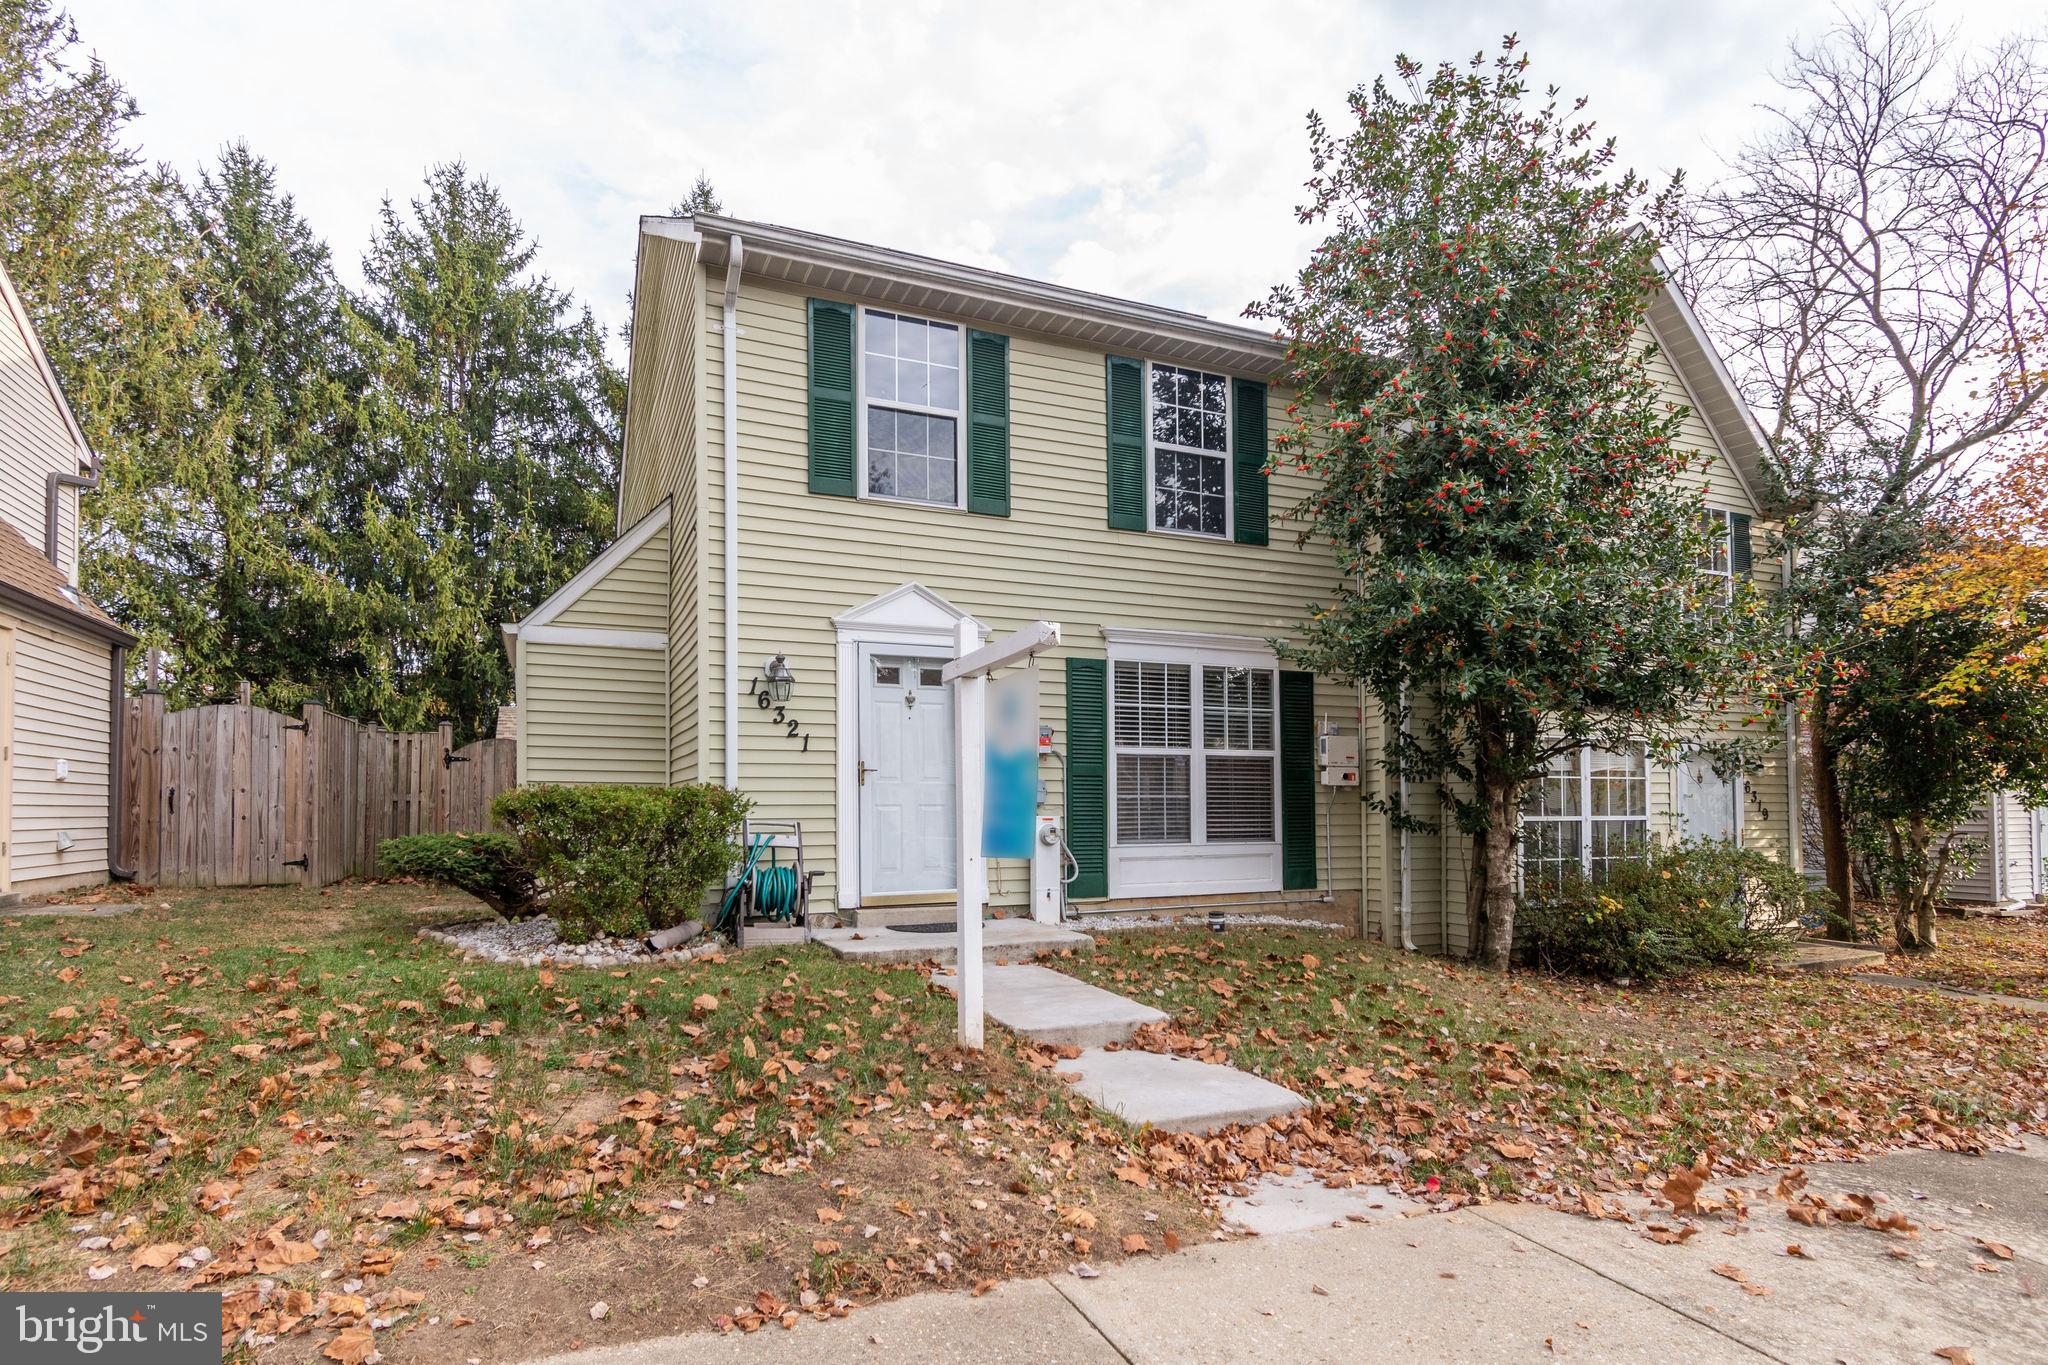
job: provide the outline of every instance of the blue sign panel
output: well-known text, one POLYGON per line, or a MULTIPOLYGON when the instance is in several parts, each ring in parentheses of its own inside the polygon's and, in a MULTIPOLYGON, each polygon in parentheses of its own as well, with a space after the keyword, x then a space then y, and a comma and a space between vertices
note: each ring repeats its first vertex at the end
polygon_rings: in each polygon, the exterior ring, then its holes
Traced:
POLYGON ((1032 856, 1036 814, 1038 709, 1037 678, 1034 670, 1014 670, 987 687, 987 708, 983 838, 984 857, 1027 858, 1032 856))

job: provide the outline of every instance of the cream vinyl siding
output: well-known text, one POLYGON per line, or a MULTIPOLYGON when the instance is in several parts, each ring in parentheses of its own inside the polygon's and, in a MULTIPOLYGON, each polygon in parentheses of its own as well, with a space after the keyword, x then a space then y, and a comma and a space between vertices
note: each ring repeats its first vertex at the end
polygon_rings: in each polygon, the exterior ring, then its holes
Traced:
MULTIPOLYGON (((671 500, 670 545, 665 626, 671 643, 668 662, 669 730, 668 781, 683 782, 697 780, 700 611, 700 430, 698 395, 702 388, 700 294, 705 290, 694 244, 643 234, 637 282, 625 452, 622 469, 621 532, 667 498, 671 500)), ((708 342, 715 350, 719 336, 708 332, 708 342)))
MULTIPOLYGON (((45 543, 46 485, 49 473, 79 473, 81 456, 26 338, 11 310, 0 300, 0 516, 15 526, 31 546, 40 550, 45 543)), ((67 578, 76 582, 77 490, 65 489, 59 499, 59 558, 67 578)))
POLYGON ((573 603, 556 614, 550 624, 557 627, 666 632, 668 611, 670 527, 662 527, 573 603))
MULTIPOLYGON (((920 582, 1000 635, 1041 617, 1063 625, 1064 649, 1039 661, 1041 716, 1065 748, 1063 659, 1070 654, 1105 658, 1104 625, 1268 637, 1286 635, 1308 603, 1333 589, 1336 573, 1327 545, 1295 546, 1295 528, 1282 520, 1306 486, 1286 476, 1270 491, 1274 516, 1270 547, 1107 529, 1104 352, 1019 333, 1010 334, 1011 517, 986 517, 955 510, 814 495, 808 492, 806 294, 748 278, 741 292, 738 391, 741 408, 741 690, 764 658, 784 652, 797 682, 787 712, 812 736, 808 752, 749 704, 741 707, 741 784, 763 816, 800 819, 821 905, 835 904, 836 668, 833 616, 910 581, 920 582)), ((698 638, 699 761, 707 780, 722 780, 722 362, 718 295, 707 278, 702 292, 702 628, 698 638)), ((1360 886, 1360 827, 1355 790, 1319 790, 1319 880, 1323 858, 1320 802, 1335 797, 1336 887, 1360 886)), ((990 877, 994 903, 1017 906, 1028 898, 1024 863, 996 861, 990 877)), ((1352 689, 1319 683, 1318 704, 1348 730, 1357 726, 1352 689)), ((1062 801, 1057 764, 1042 764, 1055 812, 1062 801)), ((1269 428, 1285 422, 1285 397, 1269 392, 1269 428)))
POLYGON ((1952 877, 1944 893, 1951 900, 1973 903, 2032 900, 2042 895, 2041 851, 2036 846, 2038 823, 2036 814, 2009 792, 1997 792, 1971 818, 1955 828, 1955 835, 1976 845, 1975 866, 1967 876, 1952 877), (2002 888, 1993 875, 2002 864, 2003 872, 2002 888))
MULTIPOLYGON (((1464 954, 1469 948, 1469 920, 1465 907, 1471 861, 1471 839, 1454 832, 1411 835, 1412 932, 1415 943, 1424 951, 1464 954)), ((1752 517, 1753 579, 1762 588, 1774 588, 1782 582, 1782 558, 1764 553, 1773 529, 1758 519, 1752 494, 1696 410, 1695 400, 1675 368, 1660 350, 1648 364, 1672 404, 1688 409, 1680 424, 1680 443, 1710 456, 1703 478, 1708 505, 1752 517)), ((1759 773, 1745 777, 1741 840, 1743 846, 1782 860, 1790 855, 1793 816, 1782 714, 1752 725, 1731 706, 1727 723, 1706 728, 1722 734, 1758 734, 1775 741, 1759 773)), ((1398 941, 1399 837, 1385 817, 1368 810, 1362 816, 1377 866, 1371 879, 1368 917, 1387 941, 1398 941)), ((1648 771, 1649 824, 1654 834, 1673 838, 1677 825, 1672 768, 1652 761, 1648 771)), ((1418 818, 1436 822, 1443 814, 1436 792, 1411 783, 1410 801, 1418 818)), ((1383 786, 1386 780, 1371 769, 1377 748, 1367 748, 1365 781, 1383 786)), ((1656 338, 1647 326, 1638 339, 1647 346, 1656 338)), ((1376 708, 1370 708, 1369 734, 1376 734, 1376 708)))
POLYGON ((585 644, 538 643, 523 639, 518 644, 517 683, 522 712, 519 755, 520 783, 665 783, 667 775, 666 651, 585 644))
POLYGON ((104 881, 107 873, 109 686, 110 651, 107 643, 27 615, 0 618, 15 631, 15 689, 12 836, 12 880, 14 892, 33 894, 104 881), (68 776, 60 782, 55 775, 58 760, 68 762, 68 776), (69 833, 73 847, 59 851, 58 833, 69 833))

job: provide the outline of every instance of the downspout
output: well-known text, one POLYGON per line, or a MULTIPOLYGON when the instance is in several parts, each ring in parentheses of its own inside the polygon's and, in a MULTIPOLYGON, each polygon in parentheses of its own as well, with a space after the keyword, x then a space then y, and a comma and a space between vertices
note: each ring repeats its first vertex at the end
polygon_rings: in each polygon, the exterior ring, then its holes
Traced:
POLYGON ((737 680, 740 669, 739 576, 740 561, 739 506, 740 502, 737 377, 737 306, 744 251, 742 238, 735 232, 729 236, 722 320, 723 435, 724 675, 725 688, 724 777, 728 790, 738 790, 740 765, 739 725, 740 705, 737 680))
POLYGON ((81 490, 95 489, 98 485, 98 477, 51 471, 46 477, 45 555, 52 564, 62 567, 59 552, 59 528, 61 491, 66 487, 81 490))
POLYGON ((128 882, 136 879, 137 869, 119 865, 117 861, 121 849, 124 819, 124 806, 121 798, 122 778, 125 749, 126 672, 128 651, 126 645, 113 645, 110 652, 108 802, 108 873, 113 880, 128 882))
MULTIPOLYGON (((1398 803, 1405 822, 1400 830, 1399 871, 1399 908, 1400 942, 1403 952, 1417 951, 1412 936, 1412 834, 1406 823, 1409 817, 1409 788, 1404 759, 1398 781, 1398 803)), ((1405 686, 1398 693, 1400 713, 1399 730, 1404 739, 1409 735, 1409 728, 1405 686)))
MULTIPOLYGON (((1799 760, 1799 706, 1796 696, 1786 705, 1785 728, 1787 740, 1787 769, 1788 785, 1787 800, 1790 823, 1788 850, 1789 867, 1796 873, 1803 873, 1803 834, 1804 796, 1801 784, 1799 760)), ((1793 586, 1796 560, 1796 544, 1787 537, 1781 577, 1788 596, 1793 586)), ((1743 811, 1739 802, 1736 813, 1738 838, 1743 811)), ((1796 636, 1796 623, 1791 629, 1796 636)))

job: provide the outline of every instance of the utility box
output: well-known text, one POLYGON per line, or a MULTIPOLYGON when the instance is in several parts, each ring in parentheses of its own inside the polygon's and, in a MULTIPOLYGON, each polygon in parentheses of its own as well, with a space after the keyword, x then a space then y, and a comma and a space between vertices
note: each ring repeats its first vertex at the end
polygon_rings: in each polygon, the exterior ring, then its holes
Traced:
POLYGON ((1359 783, 1359 742, 1357 736, 1333 731, 1325 731, 1317 736, 1317 758, 1320 784, 1333 787, 1357 787, 1359 783))

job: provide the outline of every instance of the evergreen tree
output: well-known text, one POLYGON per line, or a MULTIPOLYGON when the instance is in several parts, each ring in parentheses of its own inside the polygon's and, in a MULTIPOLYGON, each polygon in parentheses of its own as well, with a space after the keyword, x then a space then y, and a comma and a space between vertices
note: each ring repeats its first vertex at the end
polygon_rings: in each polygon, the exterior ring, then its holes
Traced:
POLYGON ((670 207, 671 216, 693 215, 699 212, 722 215, 725 211, 723 205, 706 173, 700 171, 687 195, 680 201, 670 207))
POLYGON ((1306 509, 1335 544, 1346 587, 1317 608, 1294 656, 1320 673, 1366 685, 1387 715, 1416 721, 1387 751, 1390 775, 1438 788, 1453 826, 1471 838, 1473 948, 1491 967, 1506 968, 1512 948, 1520 810, 1525 790, 1553 758, 1587 745, 1614 751, 1691 739, 1746 678, 1738 640, 1755 634, 1761 608, 1746 585, 1726 609, 1697 576, 1705 539, 1699 454, 1678 447, 1679 415, 1666 401, 1639 339, 1645 305, 1661 283, 1638 214, 1657 224, 1669 204, 1630 174, 1614 175, 1612 143, 1596 143, 1577 113, 1527 99, 1526 64, 1510 38, 1496 61, 1429 73, 1402 57, 1403 92, 1380 82, 1351 96, 1355 128, 1337 133, 1312 118, 1313 196, 1301 215, 1330 229, 1299 278, 1257 309, 1285 334, 1299 398, 1276 455, 1320 476, 1306 509))
POLYGON ((625 380, 605 355, 603 334, 588 312, 533 267, 537 251, 493 185, 457 164, 436 167, 406 213, 387 201, 364 268, 368 288, 351 309, 368 376, 359 412, 364 440, 345 499, 360 511, 362 533, 347 571, 390 646, 361 677, 349 704, 396 727, 412 728, 451 719, 463 740, 478 735, 511 688, 498 628, 529 611, 605 546, 611 533, 625 380))

